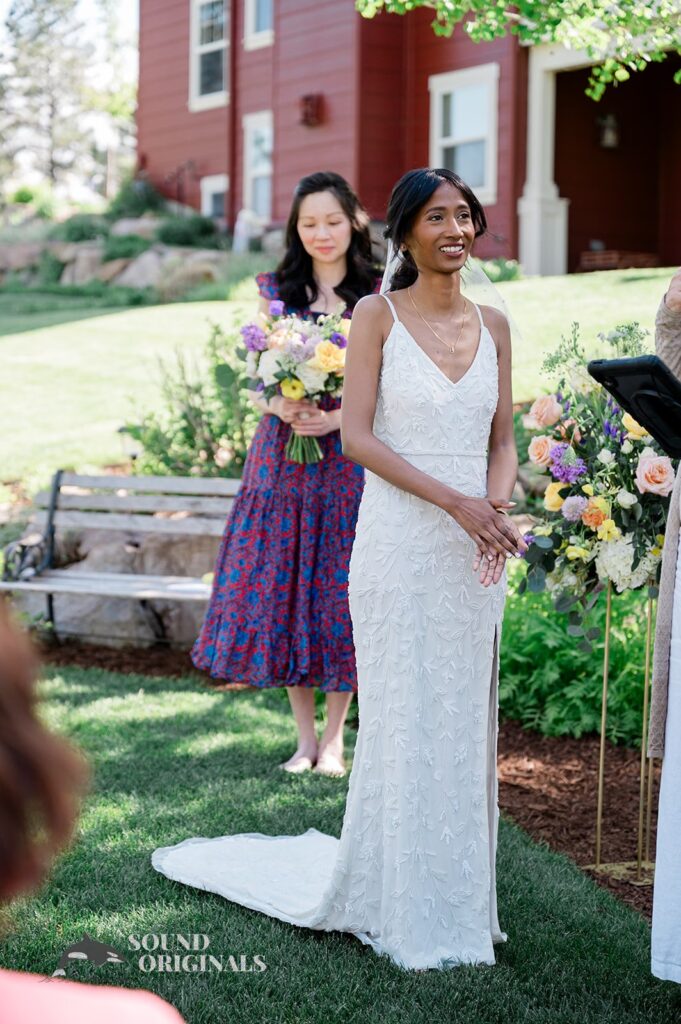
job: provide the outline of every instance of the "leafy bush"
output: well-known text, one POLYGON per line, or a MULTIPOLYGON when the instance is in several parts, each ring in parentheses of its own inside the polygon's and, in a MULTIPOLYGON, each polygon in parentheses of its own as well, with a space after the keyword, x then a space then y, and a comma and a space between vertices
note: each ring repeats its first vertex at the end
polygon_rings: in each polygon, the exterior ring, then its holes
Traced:
POLYGON ((160 413, 145 413, 137 424, 126 424, 128 432, 143 445, 143 452, 137 463, 140 472, 155 475, 195 475, 209 477, 237 477, 241 475, 249 444, 261 416, 249 401, 244 384, 244 366, 235 353, 241 338, 236 331, 228 335, 214 323, 206 349, 204 366, 200 369, 189 367, 184 356, 178 351, 173 364, 161 363, 161 386, 165 409, 160 413))
POLYGON ((147 239, 143 238, 138 235, 109 235, 104 246, 103 257, 104 262, 121 258, 133 258, 139 255, 150 247, 152 243, 147 239))
MULTIPOLYGON (((500 697, 500 714, 546 735, 578 737, 599 731, 600 726, 605 609, 605 594, 601 595, 589 617, 589 626, 599 628, 600 637, 591 654, 579 649, 579 640, 569 634, 569 618, 556 612, 550 594, 518 593, 517 587, 523 574, 521 566, 512 565, 501 646, 500 697)), ((607 733, 611 741, 640 749, 646 628, 646 593, 613 595, 607 733)))
POLYGON ((499 257, 481 262, 482 268, 493 283, 516 280, 522 278, 522 270, 518 261, 499 257))
POLYGON ((16 190, 11 197, 11 202, 17 204, 28 204, 32 203, 36 196, 36 190, 32 187, 28 185, 23 185, 16 189, 16 190))
POLYGON ((111 202, 106 216, 113 220, 123 218, 137 218, 149 211, 158 212, 165 208, 165 199, 153 186, 148 180, 142 177, 128 179, 123 183, 117 194, 111 202))
POLYGON ((213 247, 218 247, 219 241, 214 223, 210 218, 196 214, 188 216, 175 216, 166 219, 160 224, 157 235, 159 241, 169 245, 213 247))
POLYGON ((48 250, 43 250, 40 257, 37 269, 38 282, 42 285, 49 285, 58 284, 62 274, 65 264, 60 261, 55 255, 48 250))
POLYGON ((71 242, 78 242, 92 240, 108 236, 109 226, 104 218, 93 214, 76 214, 55 226, 50 233, 50 237, 54 239, 71 242))

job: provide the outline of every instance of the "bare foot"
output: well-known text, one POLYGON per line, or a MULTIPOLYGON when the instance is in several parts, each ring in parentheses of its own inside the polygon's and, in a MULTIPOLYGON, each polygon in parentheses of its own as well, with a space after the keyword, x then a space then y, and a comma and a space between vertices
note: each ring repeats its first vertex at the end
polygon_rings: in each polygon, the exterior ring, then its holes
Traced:
POLYGON ((297 774, 311 769, 317 760, 317 751, 316 747, 300 745, 291 758, 278 767, 289 773, 297 774))
POLYGON ((332 777, 343 777, 346 773, 346 769, 343 758, 343 748, 341 743, 337 742, 325 743, 322 736, 319 747, 315 772, 332 777))

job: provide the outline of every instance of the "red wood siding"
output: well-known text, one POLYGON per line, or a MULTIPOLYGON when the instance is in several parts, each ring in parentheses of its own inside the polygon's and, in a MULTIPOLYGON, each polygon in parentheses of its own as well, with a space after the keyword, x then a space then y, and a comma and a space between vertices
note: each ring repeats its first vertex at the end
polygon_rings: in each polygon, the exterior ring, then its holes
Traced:
MULTIPOLYGON (((140 50, 138 117, 138 161, 156 185, 172 198, 176 196, 175 187, 166 182, 167 176, 188 160, 195 160, 197 177, 228 172, 227 127, 228 107, 193 113, 188 110, 189 82, 189 0, 140 0, 139 46, 140 50)), ((186 179, 185 202, 200 207, 200 181, 186 179)))
POLYGON ((490 233, 476 245, 476 253, 483 258, 500 256, 517 257, 518 239, 517 216, 517 201, 522 191, 525 171, 524 161, 527 93, 527 52, 520 47, 512 36, 485 43, 473 43, 461 28, 457 28, 450 39, 435 36, 431 27, 432 11, 419 11, 408 15, 406 70, 404 86, 407 101, 403 128, 406 144, 405 158, 408 167, 428 165, 429 159, 429 102, 428 77, 432 75, 492 62, 499 63, 498 109, 497 202, 486 209, 490 233))
POLYGON ((681 179, 681 143, 672 127, 681 121, 681 89, 672 83, 671 59, 660 65, 652 65, 616 88, 610 88, 598 105, 583 94, 588 78, 588 70, 559 73, 556 85, 556 128, 555 179, 561 195, 570 200, 568 219, 568 270, 576 270, 582 250, 589 250, 589 242, 594 239, 602 241, 606 248, 657 253, 663 263, 681 261, 681 239, 678 228, 681 212, 678 183, 681 179), (619 146, 613 150, 600 146, 598 118, 613 113, 619 125, 619 146))

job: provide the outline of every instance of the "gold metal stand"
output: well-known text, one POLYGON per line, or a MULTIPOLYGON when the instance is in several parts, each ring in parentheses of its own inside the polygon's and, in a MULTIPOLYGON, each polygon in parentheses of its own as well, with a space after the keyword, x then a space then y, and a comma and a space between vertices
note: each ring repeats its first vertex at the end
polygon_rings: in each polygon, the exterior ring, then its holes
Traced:
POLYGON ((606 593, 606 618, 604 648, 602 698, 598 779, 596 835, 595 868, 601 868, 601 841, 603 806, 604 782, 605 752, 607 709, 607 700, 609 673, 612 600, 612 583, 608 581, 606 593))

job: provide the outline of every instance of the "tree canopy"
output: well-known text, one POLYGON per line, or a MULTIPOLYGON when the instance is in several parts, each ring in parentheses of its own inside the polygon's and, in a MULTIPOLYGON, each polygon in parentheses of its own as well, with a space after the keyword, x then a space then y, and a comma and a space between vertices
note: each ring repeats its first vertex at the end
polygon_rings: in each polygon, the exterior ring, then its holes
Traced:
MULTIPOLYGON (((663 61, 670 52, 681 53, 681 0, 516 0, 511 4, 501 0, 356 0, 356 8, 363 17, 372 18, 380 12, 402 15, 419 8, 428 8, 434 11, 433 29, 437 35, 450 36, 459 24, 474 42, 491 40, 510 32, 527 44, 555 42, 574 50, 584 50, 594 62, 587 92, 594 99, 600 99, 609 84, 625 81, 632 73, 643 70, 649 63, 663 61)), ((676 71, 674 80, 681 84, 681 71, 676 71)))

